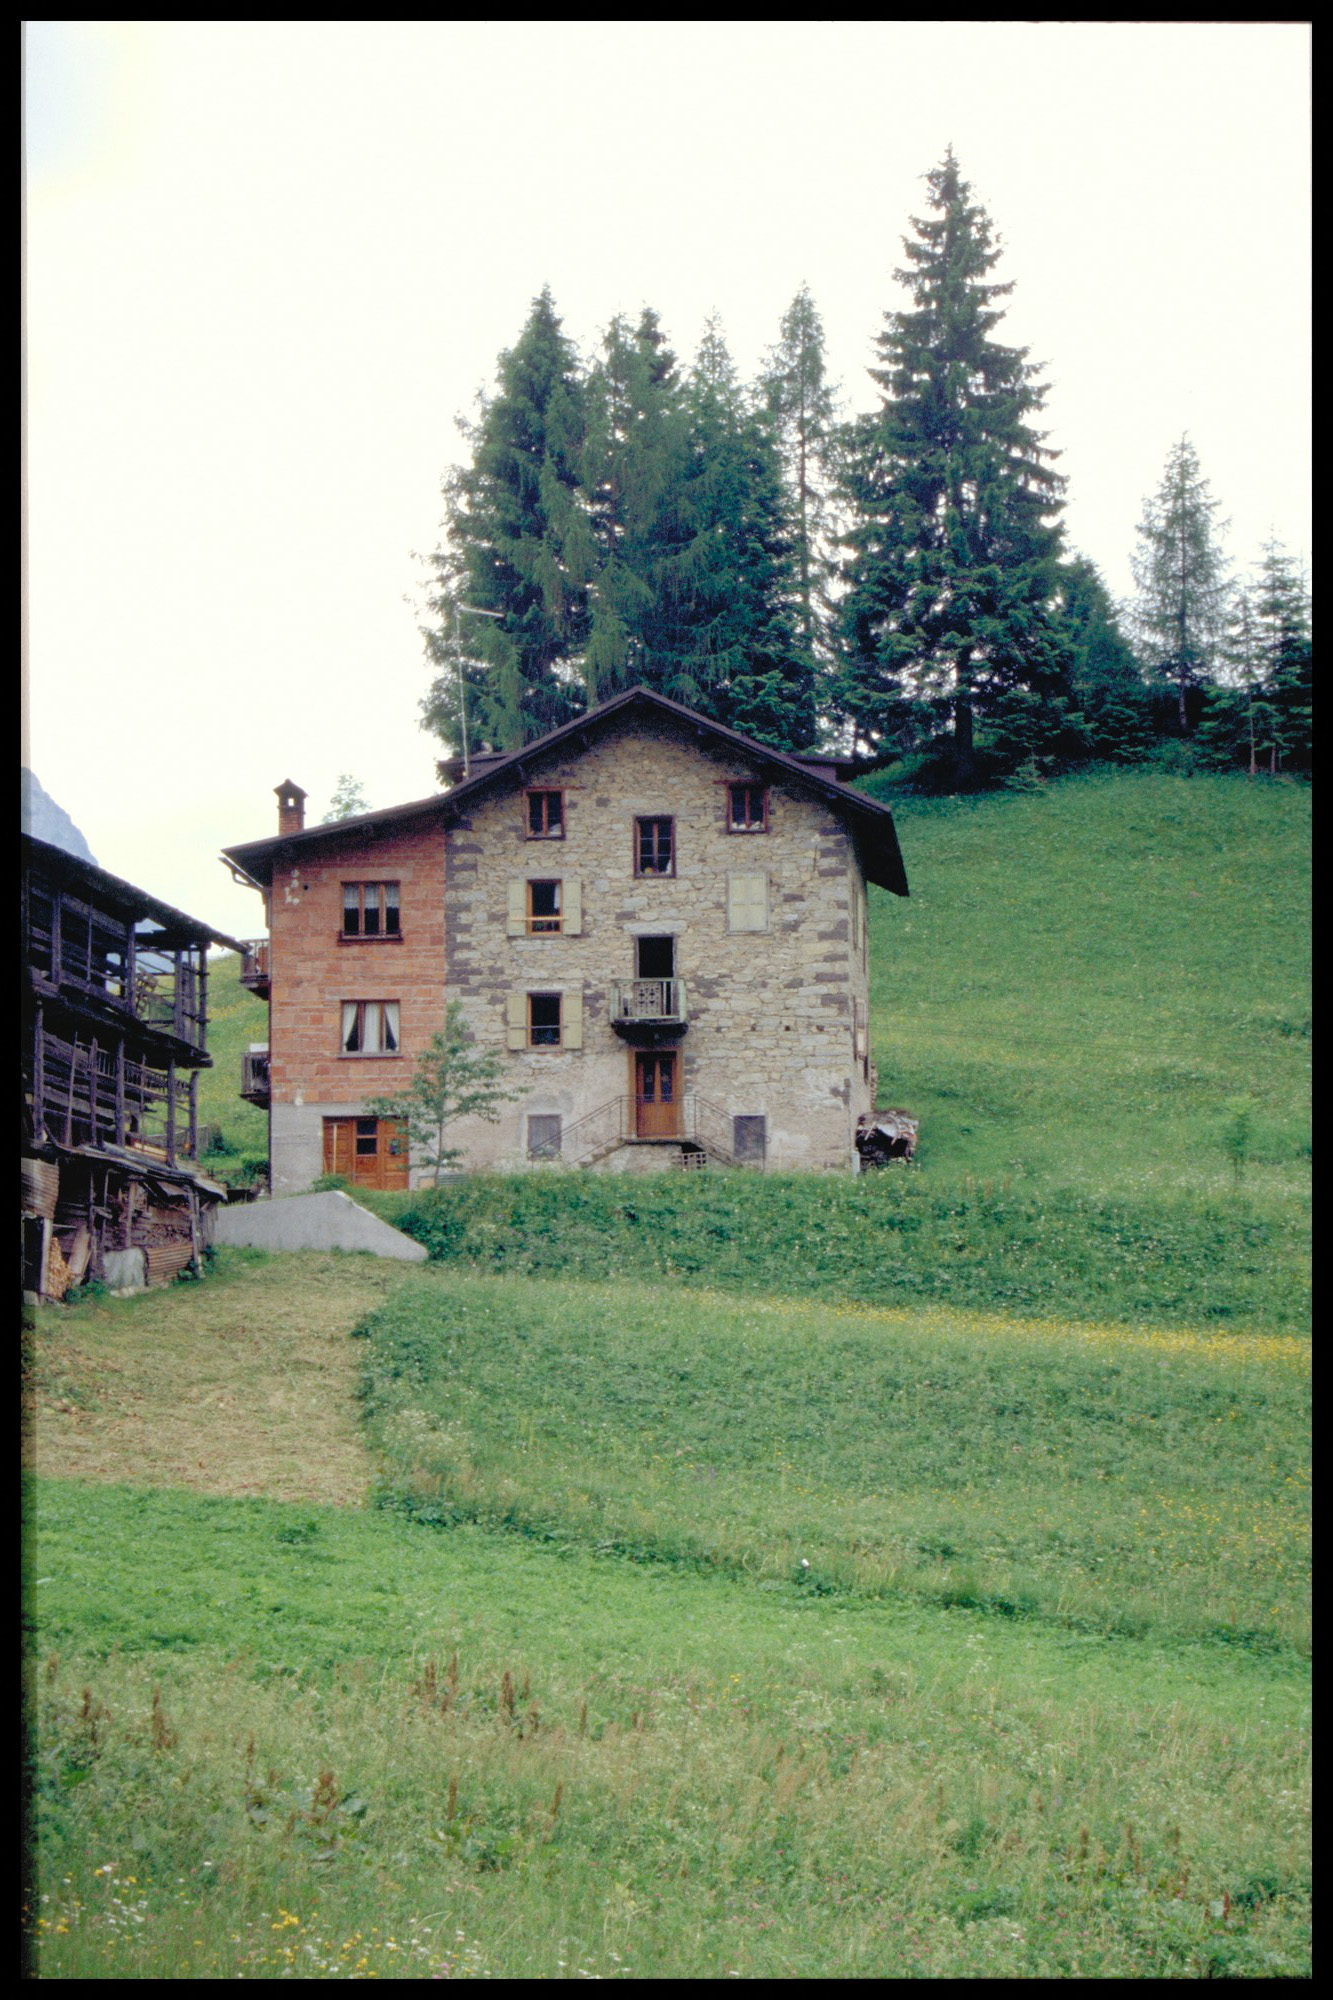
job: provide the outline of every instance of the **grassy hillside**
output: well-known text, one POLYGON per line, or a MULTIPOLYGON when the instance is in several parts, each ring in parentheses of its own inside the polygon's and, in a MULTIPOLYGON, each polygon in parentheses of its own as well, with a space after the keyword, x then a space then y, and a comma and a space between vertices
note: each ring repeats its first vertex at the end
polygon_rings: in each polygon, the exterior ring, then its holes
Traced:
MULTIPOLYGON (((44 1977, 1148 1977, 1309 1975, 1308 794, 1289 787, 1134 773, 1002 797, 899 808, 913 901, 872 897, 881 1094, 922 1116, 921 1164, 866 1177, 476 1175, 433 1196, 374 1197, 428 1242, 438 1262, 410 1271, 357 1258, 224 1252, 205 1284, 41 1310, 24 1352, 31 1435, 27 1618, 36 1869, 22 1929, 44 1977)), ((206 1119, 260 1154, 264 1119, 234 1098, 240 1055, 265 1015, 221 966, 206 1119)))
POLYGON ((872 889, 873 1034, 883 1103, 905 1105, 922 1118, 920 1161, 925 1173, 1071 1187, 1135 1199, 1181 1194, 1225 1201, 1234 1182, 1226 1135, 1235 1128, 1236 1098, 1253 1100, 1244 1184, 1250 1197, 1303 1201, 1310 1168, 1310 790, 1304 786, 1132 771, 1070 779, 1027 794, 893 802, 913 895, 906 904, 872 889))
POLYGON ((268 1041, 268 1008, 240 984, 241 959, 233 953, 222 953, 209 959, 209 1012, 208 1045, 213 1067, 201 1073, 199 1089, 200 1121, 225 1137, 227 1153, 206 1163, 229 1178, 249 1179, 255 1164, 268 1164, 268 1114, 239 1097, 243 1056, 252 1042, 268 1041))
POLYGON ((840 1313, 810 1305, 368 1268, 363 1259, 228 1253, 208 1284, 40 1314, 29 1373, 40 1479, 29 1540, 39 1875, 23 1922, 43 1976, 797 1976, 1131 1977, 1308 1974, 1310 1918, 1308 1664, 1303 1657, 1308 1348, 1286 1339, 1189 1338, 931 1315, 840 1313), (356 1507, 351 1355, 362 1361, 365 1483, 385 1505, 356 1507), (170 1409, 174 1460, 141 1448, 159 1403, 170 1409), (242 1497, 266 1461, 289 1501, 242 1497), (334 1350, 369 1302, 362 1339, 334 1350), (96 1480, 67 1476, 95 1453, 96 1480))
POLYGON ((1053 1618, 1078 1629, 1212 1637, 1261 1649, 1307 1645, 1309 1345, 1307 1339, 1204 1336, 1022 1321, 1005 1315, 860 1309, 709 1293, 672 1302, 643 1287, 481 1279, 433 1272, 408 1280, 372 1321, 364 1392, 372 1437, 396 1497, 426 1520, 479 1520, 547 1539, 801 1584, 988 1607, 1007 1617, 1053 1618))

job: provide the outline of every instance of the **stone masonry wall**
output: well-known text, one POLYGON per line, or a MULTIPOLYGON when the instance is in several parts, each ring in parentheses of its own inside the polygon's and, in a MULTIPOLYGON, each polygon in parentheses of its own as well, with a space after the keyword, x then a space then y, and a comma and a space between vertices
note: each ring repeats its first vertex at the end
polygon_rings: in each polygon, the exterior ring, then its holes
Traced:
MULTIPOLYGON (((460 998, 482 1045, 505 1050, 511 995, 557 991, 582 1011, 582 1047, 507 1052, 506 1068, 521 1097, 492 1125, 477 1119, 455 1128, 473 1166, 527 1165, 527 1117, 559 1113, 567 1158, 578 1150, 577 1123, 633 1089, 633 1048, 609 1024, 609 984, 635 977, 635 937, 674 935, 677 977, 687 986, 689 1027, 672 1045, 681 1049, 681 1091, 715 1108, 728 1131, 733 1114, 766 1115, 768 1168, 849 1167, 857 1116, 869 1106, 864 882, 848 829, 819 796, 703 745, 689 729, 663 723, 650 736, 628 728, 600 733, 582 753, 568 745, 547 764, 527 770, 526 783, 564 789, 564 839, 529 840, 519 788, 479 804, 448 836, 445 914, 449 998, 460 998), (531 879, 579 883, 582 926, 577 934, 508 936, 511 883, 531 879), (675 818, 675 876, 635 877, 634 821, 661 814, 675 818), (732 871, 766 876, 768 924, 765 931, 728 930, 728 876, 732 871), (727 831, 727 781, 769 782, 768 830, 741 834, 727 831)), ((665 1162, 669 1147, 633 1149, 665 1162)))

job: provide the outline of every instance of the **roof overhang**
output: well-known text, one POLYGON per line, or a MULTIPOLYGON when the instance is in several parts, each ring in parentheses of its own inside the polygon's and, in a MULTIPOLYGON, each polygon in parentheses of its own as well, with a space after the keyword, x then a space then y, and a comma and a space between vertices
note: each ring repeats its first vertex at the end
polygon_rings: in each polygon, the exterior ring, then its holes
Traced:
MULTIPOLYGON (((261 888, 270 886, 276 866, 325 845, 394 830, 402 825, 434 818, 447 827, 485 798, 516 785, 526 785, 544 762, 571 747, 586 747, 596 735, 640 712, 670 720, 717 750, 822 799, 853 831, 866 878, 898 896, 910 893, 890 807, 823 773, 843 760, 800 757, 763 744, 641 685, 614 697, 515 751, 474 760, 473 774, 447 791, 426 799, 224 849, 222 860, 261 888)), ((456 769, 458 760, 441 760, 440 770, 446 776, 456 769)))

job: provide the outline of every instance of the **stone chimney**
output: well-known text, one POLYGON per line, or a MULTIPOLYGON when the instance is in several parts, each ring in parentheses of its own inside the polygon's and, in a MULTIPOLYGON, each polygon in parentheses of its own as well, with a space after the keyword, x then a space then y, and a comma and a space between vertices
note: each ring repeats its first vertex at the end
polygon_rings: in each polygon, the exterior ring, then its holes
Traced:
POLYGON ((304 829, 304 804, 307 793, 288 779, 274 789, 279 802, 279 835, 298 834, 304 829))

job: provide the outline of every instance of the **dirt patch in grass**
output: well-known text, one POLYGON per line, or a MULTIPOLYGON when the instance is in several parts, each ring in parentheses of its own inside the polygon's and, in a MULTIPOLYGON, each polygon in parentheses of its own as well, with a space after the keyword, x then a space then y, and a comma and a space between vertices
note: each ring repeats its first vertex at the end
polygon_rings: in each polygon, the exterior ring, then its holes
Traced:
POLYGON ((350 1332, 402 1277, 400 1268, 372 1258, 306 1253, 269 1257, 234 1251, 223 1255, 217 1271, 200 1284, 181 1284, 135 1298, 42 1308, 30 1337, 25 1386, 25 1462, 43 1476, 190 1488, 217 1495, 361 1505, 374 1467, 359 1436, 353 1401, 360 1356, 350 1332))

